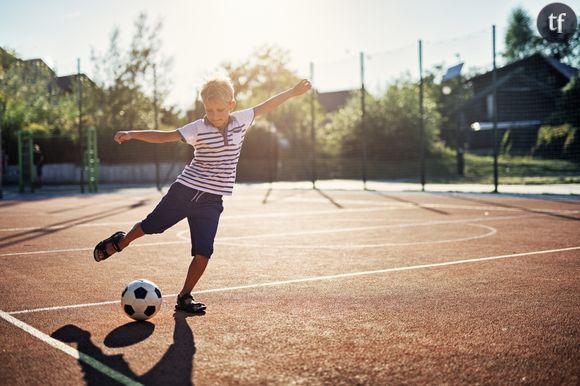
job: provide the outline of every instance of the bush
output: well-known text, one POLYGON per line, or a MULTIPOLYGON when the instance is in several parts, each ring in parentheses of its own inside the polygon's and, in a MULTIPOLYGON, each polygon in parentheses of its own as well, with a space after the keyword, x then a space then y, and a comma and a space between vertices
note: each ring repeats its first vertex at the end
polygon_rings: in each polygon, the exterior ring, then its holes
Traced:
POLYGON ((539 128, 536 145, 534 148, 533 155, 545 158, 550 158, 554 159, 561 158, 567 159, 580 160, 580 134, 576 132, 580 129, 567 124, 556 126, 543 126, 539 128))

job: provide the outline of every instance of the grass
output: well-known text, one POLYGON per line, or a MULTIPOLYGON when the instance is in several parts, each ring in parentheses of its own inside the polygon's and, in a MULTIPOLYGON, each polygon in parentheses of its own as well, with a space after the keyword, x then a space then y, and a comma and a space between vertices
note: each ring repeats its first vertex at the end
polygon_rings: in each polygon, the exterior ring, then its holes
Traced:
MULTIPOLYGON (((498 161, 498 172, 500 184, 527 184, 531 185, 548 184, 559 184, 580 183, 580 163, 566 160, 555 160, 526 157, 519 157, 499 156, 498 161)), ((465 154, 465 162, 464 177, 457 177, 455 157, 445 154, 442 158, 430 160, 430 166, 427 171, 428 181, 440 183, 481 183, 488 184, 493 183, 493 157, 470 154, 465 154)))

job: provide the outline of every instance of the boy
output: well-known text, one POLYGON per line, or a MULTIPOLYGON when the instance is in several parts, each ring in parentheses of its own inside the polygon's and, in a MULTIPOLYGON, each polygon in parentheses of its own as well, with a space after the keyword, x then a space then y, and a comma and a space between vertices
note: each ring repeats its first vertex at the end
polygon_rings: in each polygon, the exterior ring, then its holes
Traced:
POLYGON ((98 262, 104 260, 116 252, 120 252, 136 239, 146 234, 161 233, 186 217, 189 223, 192 246, 191 250, 192 258, 183 287, 177 297, 175 309, 192 313, 204 313, 206 308, 205 304, 193 301, 191 292, 205 270, 213 251, 213 245, 220 215, 223 210, 222 196, 232 194, 238 160, 246 132, 256 117, 268 113, 289 99, 303 94, 311 88, 309 80, 302 80, 295 86, 269 99, 255 107, 232 113, 236 105, 233 86, 229 79, 216 78, 208 81, 204 84, 200 93, 206 113, 205 117, 173 131, 118 131, 113 138, 119 144, 129 140, 138 140, 153 143, 184 141, 195 148, 193 160, 184 169, 154 210, 142 221, 134 225, 128 233, 116 232, 108 238, 98 243, 93 252, 94 259, 98 262))

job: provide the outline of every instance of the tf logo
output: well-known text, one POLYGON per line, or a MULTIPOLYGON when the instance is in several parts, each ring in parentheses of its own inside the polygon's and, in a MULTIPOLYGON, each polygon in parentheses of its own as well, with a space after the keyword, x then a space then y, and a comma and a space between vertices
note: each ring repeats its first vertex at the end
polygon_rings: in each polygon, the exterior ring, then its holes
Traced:
POLYGON ((540 12, 537 19, 537 27, 540 34, 543 38, 550 42, 554 42, 563 43, 569 40, 570 38, 575 32, 577 28, 577 17, 573 10, 567 5, 560 3, 551 3, 543 8, 540 12))

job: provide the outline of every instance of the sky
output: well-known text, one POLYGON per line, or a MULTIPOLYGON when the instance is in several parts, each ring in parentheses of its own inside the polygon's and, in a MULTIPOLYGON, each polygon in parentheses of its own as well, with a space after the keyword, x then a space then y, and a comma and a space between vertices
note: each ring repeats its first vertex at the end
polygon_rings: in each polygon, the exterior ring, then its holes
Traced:
MULTIPOLYGON (((53 1, 35 0, 0 0, 0 46, 14 50, 23 59, 41 58, 61 76, 76 73, 79 57, 82 71, 91 77, 94 73, 90 52, 105 53, 109 47, 110 35, 115 27, 119 28, 122 47, 127 47, 134 32, 134 22, 141 12, 146 12, 151 23, 160 19, 164 25, 161 34, 163 56, 172 59, 172 66, 164 76, 171 81, 166 103, 175 105, 184 110, 193 104, 198 86, 204 79, 217 71, 223 62, 241 63, 248 59, 257 48, 266 45, 275 45, 288 50, 291 58, 290 66, 300 77, 310 77, 310 63, 313 63, 313 84, 319 91, 329 91, 359 87, 361 81, 360 52, 364 52, 364 79, 366 88, 380 92, 390 82, 401 76, 417 77, 419 73, 418 54, 418 39, 423 43, 423 67, 428 68, 436 64, 452 65, 465 61, 465 69, 488 69, 492 62, 491 28, 495 23, 497 31, 497 52, 503 51, 503 39, 511 10, 519 5, 526 9, 534 21, 541 9, 551 2, 531 0, 437 0, 398 0, 150 0, 57 0, 53 1)), ((566 4, 580 14, 580 0, 566 0, 566 4)))

